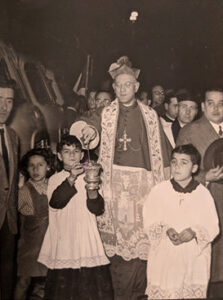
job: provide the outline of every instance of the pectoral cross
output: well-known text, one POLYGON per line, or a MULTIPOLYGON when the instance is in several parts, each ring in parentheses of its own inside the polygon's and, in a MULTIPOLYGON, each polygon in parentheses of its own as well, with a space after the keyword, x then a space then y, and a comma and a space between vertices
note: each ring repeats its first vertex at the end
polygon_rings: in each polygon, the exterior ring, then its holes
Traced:
POLYGON ((119 142, 122 143, 123 143, 123 151, 127 151, 127 143, 131 142, 132 141, 130 137, 129 139, 126 132, 126 130, 124 130, 123 135, 120 139, 119 137, 119 142))

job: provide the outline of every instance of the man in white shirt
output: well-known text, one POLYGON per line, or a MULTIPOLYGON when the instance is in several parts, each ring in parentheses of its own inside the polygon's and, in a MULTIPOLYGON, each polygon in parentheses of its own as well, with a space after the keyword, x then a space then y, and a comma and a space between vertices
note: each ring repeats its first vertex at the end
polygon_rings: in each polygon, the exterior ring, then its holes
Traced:
POLYGON ((223 166, 218 166, 209 170, 204 170, 203 160, 205 152, 207 149, 216 139, 223 138, 223 88, 211 88, 206 90, 204 100, 202 106, 203 116, 198 120, 189 124, 180 130, 176 144, 179 145, 191 143, 197 148, 200 153, 202 158, 200 171, 197 179, 204 183, 208 183, 208 187, 214 199, 219 217, 220 223, 221 234, 213 243, 212 267, 209 291, 209 297, 223 297, 223 221, 223 203, 222 199, 223 191, 223 185, 220 180, 223 179, 223 166))

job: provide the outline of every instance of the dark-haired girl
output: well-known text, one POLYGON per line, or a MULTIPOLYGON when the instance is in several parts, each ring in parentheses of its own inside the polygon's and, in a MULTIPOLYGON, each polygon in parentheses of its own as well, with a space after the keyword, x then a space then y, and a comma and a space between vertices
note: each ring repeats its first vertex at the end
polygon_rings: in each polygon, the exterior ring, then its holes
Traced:
POLYGON ((46 267, 37 261, 37 260, 42 243, 48 224, 48 202, 46 194, 48 181, 47 177, 52 174, 52 166, 51 168, 52 155, 50 151, 45 149, 33 149, 25 154, 21 161, 21 166, 20 170, 27 180, 23 186, 19 189, 18 208, 20 215, 21 226, 20 229, 20 236, 18 244, 18 253, 17 257, 18 269, 17 276, 18 276, 15 294, 15 299, 18 300, 27 299, 27 294, 29 289, 30 299, 33 295, 37 299, 42 299, 44 296, 44 291, 45 279, 47 271, 46 267))

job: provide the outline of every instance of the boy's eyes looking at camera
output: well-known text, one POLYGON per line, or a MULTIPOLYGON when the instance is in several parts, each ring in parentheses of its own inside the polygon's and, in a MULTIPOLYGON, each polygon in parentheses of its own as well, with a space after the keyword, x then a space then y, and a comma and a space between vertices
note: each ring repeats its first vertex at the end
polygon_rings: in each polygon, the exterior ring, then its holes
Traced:
POLYGON ((184 159, 177 161, 175 158, 171 160, 171 164, 175 166, 176 165, 186 165, 190 162, 189 161, 184 159))
POLYGON ((81 150, 77 149, 72 150, 64 149, 61 151, 65 154, 67 154, 71 155, 72 154, 81 153, 81 150))

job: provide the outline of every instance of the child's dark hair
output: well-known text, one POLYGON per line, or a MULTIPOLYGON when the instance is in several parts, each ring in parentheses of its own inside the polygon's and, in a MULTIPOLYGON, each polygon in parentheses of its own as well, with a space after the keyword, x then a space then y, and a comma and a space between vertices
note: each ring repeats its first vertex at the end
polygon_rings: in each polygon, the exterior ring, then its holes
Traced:
POLYGON ((191 144, 184 144, 186 145, 182 145, 178 146, 172 150, 171 157, 172 160, 173 156, 174 153, 185 154, 189 155, 193 164, 197 164, 199 167, 201 159, 201 158, 200 154, 196 148, 191 144))
POLYGON ((82 147, 81 143, 77 137, 72 135, 66 135, 62 136, 61 140, 57 145, 57 152, 59 152, 60 153, 63 148, 64 145, 71 146, 71 145, 75 145, 76 147, 77 148, 81 150, 82 152, 82 147))
POLYGON ((35 155, 42 156, 45 160, 49 168, 49 169, 46 174, 46 176, 47 178, 51 176, 54 172, 54 156, 51 151, 50 149, 40 148, 34 148, 27 152, 22 158, 19 165, 19 169, 22 174, 28 179, 30 177, 28 171, 27 172, 30 157, 35 156, 35 155))

